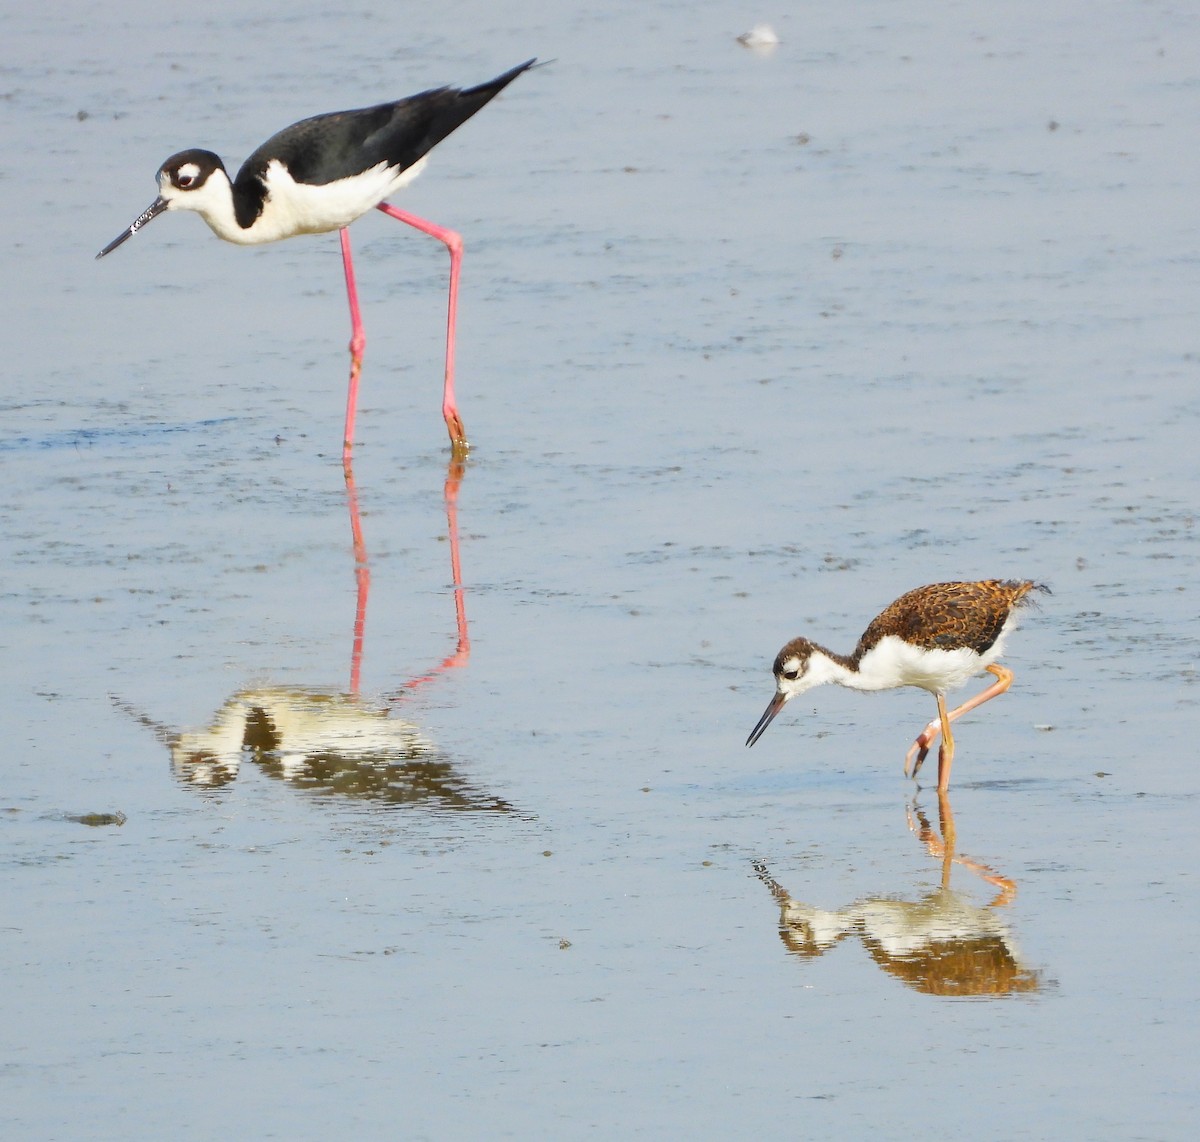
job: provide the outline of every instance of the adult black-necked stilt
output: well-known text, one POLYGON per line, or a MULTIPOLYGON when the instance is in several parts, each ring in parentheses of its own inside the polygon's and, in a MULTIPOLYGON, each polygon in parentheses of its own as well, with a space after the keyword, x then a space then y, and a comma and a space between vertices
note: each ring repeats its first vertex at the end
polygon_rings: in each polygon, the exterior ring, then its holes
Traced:
POLYGON ((339 230, 352 323, 351 367, 344 440, 344 459, 349 459, 352 447, 359 375, 365 338, 360 315, 348 231, 349 224, 374 207, 444 242, 451 256, 443 412, 455 452, 464 452, 469 447, 454 395, 454 352, 458 282, 462 248, 461 235, 393 207, 383 200, 413 180, 424 166, 428 152, 537 61, 531 59, 486 83, 467 89, 443 87, 368 108, 319 115, 296 123, 274 135, 252 153, 231 183, 221 159, 209 150, 189 149, 170 156, 158 170, 159 195, 153 203, 96 258, 109 254, 161 213, 171 210, 197 211, 218 237, 237 244, 259 244, 310 233, 339 230))
POLYGON ((909 591, 891 604, 870 623, 851 655, 843 657, 799 636, 784 646, 773 663, 777 692, 745 743, 753 746, 787 701, 821 684, 832 683, 869 692, 909 685, 929 690, 936 697, 939 717, 927 725, 908 750, 904 771, 915 778, 935 737, 941 732, 938 791, 947 790, 955 750, 950 722, 1008 689, 1014 673, 997 663, 1007 637, 1015 625, 1018 608, 1033 601, 1027 597, 1032 590, 1049 591, 1046 586, 1028 580, 936 583, 909 591), (992 686, 950 712, 946 711, 945 694, 985 670, 998 679, 992 686))

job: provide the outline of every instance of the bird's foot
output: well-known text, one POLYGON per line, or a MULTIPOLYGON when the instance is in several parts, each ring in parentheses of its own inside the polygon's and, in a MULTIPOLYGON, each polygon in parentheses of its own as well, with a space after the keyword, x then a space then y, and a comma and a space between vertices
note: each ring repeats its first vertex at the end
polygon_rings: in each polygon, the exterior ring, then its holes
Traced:
POLYGON ((465 428, 461 419, 455 412, 446 416, 447 426, 451 442, 453 459, 460 461, 466 458, 470 448, 466 435, 465 428))
POLYGON ((941 731, 940 721, 936 720, 929 723, 916 739, 906 754, 904 771, 906 776, 915 780, 929 752, 930 747, 941 731))

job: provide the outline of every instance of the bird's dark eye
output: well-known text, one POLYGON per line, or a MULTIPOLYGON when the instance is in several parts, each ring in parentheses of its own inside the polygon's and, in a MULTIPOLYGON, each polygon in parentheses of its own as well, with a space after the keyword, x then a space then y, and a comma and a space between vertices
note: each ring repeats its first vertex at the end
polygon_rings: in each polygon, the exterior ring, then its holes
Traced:
POLYGON ((799 675, 799 671, 796 669, 789 669, 782 672, 783 677, 788 680, 796 680, 799 675))
POLYGON ((184 189, 190 188, 194 183, 196 181, 195 176, 182 174, 178 174, 176 181, 179 188, 184 189))

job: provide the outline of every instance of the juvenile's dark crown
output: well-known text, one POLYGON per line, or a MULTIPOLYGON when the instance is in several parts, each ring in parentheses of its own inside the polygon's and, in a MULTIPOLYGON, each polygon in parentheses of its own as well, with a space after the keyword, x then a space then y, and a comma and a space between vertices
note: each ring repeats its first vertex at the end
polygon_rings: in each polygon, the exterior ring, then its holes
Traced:
POLYGON ((776 678, 784 678, 790 681, 799 678, 806 672, 811 655, 817 648, 815 644, 803 637, 797 637, 788 642, 780 651, 774 660, 773 671, 776 678))

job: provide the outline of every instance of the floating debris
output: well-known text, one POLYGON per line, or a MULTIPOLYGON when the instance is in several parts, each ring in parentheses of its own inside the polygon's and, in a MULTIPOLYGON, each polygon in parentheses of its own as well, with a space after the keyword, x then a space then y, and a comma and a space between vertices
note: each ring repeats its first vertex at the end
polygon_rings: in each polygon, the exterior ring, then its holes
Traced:
POLYGON ((127 818, 123 812, 118 811, 114 813, 89 813, 80 815, 66 814, 61 815, 63 820, 84 825, 89 827, 122 826, 126 823, 127 818))
POLYGON ((761 54, 769 54, 777 48, 780 42, 779 37, 771 26, 767 24, 759 24, 737 37, 737 41, 747 48, 761 54))

